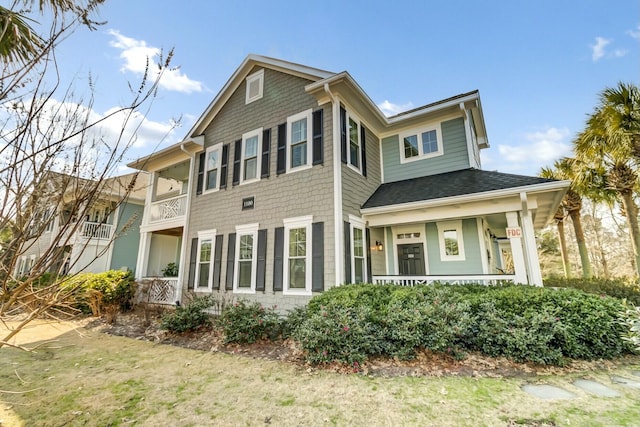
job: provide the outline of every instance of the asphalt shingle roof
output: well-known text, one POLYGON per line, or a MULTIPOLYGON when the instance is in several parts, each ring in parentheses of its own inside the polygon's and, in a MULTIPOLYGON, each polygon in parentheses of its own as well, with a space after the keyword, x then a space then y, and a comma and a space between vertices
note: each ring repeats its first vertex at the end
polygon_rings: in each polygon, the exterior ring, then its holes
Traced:
POLYGON ((494 171, 487 171, 472 168, 456 171, 382 184, 364 204, 363 209, 422 201, 494 191, 545 183, 555 182, 551 179, 503 173, 494 171))

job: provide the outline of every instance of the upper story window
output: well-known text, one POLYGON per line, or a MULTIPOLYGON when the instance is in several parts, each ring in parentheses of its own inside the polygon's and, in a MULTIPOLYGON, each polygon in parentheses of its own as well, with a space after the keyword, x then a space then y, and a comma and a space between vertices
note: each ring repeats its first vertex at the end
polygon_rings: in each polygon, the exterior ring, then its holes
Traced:
POLYGON ((253 102, 262 98, 263 97, 264 75, 264 69, 250 75, 246 79, 246 104, 253 102))
POLYGON ((443 151, 440 126, 427 127, 409 131, 400 134, 400 140, 401 162, 405 162, 442 155, 443 151))
POLYGON ((310 150, 312 138, 312 110, 310 109, 290 117, 287 120, 287 150, 289 161, 287 165, 287 171, 301 168, 310 167, 312 163, 312 150, 310 150))
POLYGON ((441 260, 444 261, 460 261, 465 260, 465 254, 462 227, 462 221, 449 221, 437 223, 441 260))
POLYGON ((205 191, 217 190, 220 184, 221 162, 221 158, 222 144, 218 144, 207 149, 206 154, 205 175, 206 173, 205 186, 205 191))
POLYGON ((261 128, 245 134, 242 137, 241 170, 242 183, 255 181, 260 179, 261 167, 261 162, 258 161, 259 157, 259 147, 261 147, 263 130, 261 128))
POLYGON ((348 158, 348 164, 359 170, 360 170, 361 160, 361 156, 360 125, 358 121, 353 117, 347 114, 347 130, 349 143, 348 158))

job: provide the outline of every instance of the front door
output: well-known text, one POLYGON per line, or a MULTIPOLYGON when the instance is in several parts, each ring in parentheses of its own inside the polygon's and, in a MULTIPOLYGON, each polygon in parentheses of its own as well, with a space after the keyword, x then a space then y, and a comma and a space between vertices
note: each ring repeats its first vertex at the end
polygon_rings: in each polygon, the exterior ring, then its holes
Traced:
POLYGON ((399 273, 400 275, 415 276, 425 276, 425 268, 423 246, 422 242, 415 244, 406 244, 398 245, 398 255, 399 273))

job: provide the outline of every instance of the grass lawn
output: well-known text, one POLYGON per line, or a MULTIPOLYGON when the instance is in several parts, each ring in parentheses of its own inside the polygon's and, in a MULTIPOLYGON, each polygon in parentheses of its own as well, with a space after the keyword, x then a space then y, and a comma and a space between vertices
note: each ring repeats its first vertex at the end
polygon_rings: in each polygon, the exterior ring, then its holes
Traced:
POLYGON ((591 378, 610 385, 609 375, 614 374, 629 377, 631 368, 560 376, 531 378, 413 377, 381 378, 357 374, 345 375, 301 367, 281 362, 199 351, 106 335, 82 329, 63 333, 53 342, 31 354, 11 348, 0 348, 0 426, 104 426, 127 425, 152 426, 331 426, 640 426, 640 390, 612 385, 622 396, 614 398, 595 397, 570 385, 574 378, 591 378), (528 382, 559 384, 579 396, 570 400, 541 400, 523 392, 519 387, 528 382))

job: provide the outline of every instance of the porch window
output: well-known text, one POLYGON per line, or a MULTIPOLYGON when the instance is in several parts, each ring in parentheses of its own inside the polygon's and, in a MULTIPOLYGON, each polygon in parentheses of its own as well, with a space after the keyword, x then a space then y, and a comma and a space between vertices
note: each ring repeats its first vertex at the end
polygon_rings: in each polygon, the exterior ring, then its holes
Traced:
POLYGON ((251 225, 239 226, 236 227, 236 264, 234 282, 234 291, 239 292, 251 293, 255 292, 256 278, 256 268, 257 262, 256 251, 256 247, 258 231, 258 224, 249 224, 251 225))
POLYGON ((442 261, 459 261, 465 259, 463 235, 462 230, 462 221, 449 221, 447 222, 437 223, 439 238, 440 253, 442 261))
POLYGON ((440 125, 437 125, 408 131, 399 135, 400 142, 401 162, 411 161, 438 156, 443 154, 442 142, 438 140, 441 134, 440 125))
POLYGON ((285 286, 284 293, 307 294, 311 294, 311 256, 312 252, 311 248, 312 236, 312 216, 288 219, 284 220, 285 230, 285 243, 284 247, 285 251, 284 255, 285 263, 284 280, 285 286))
POLYGON ((310 142, 312 137, 311 133, 312 129, 310 125, 312 114, 312 110, 310 109, 290 117, 287 120, 287 146, 288 155, 290 160, 287 166, 288 171, 311 165, 311 157, 310 142))
POLYGON ((260 179, 260 162, 258 162, 258 150, 261 146, 262 128, 261 128, 254 131, 244 134, 242 140, 242 151, 241 155, 242 161, 242 170, 241 174, 243 183, 258 180, 260 179))
POLYGON ((212 290, 212 283, 213 271, 212 264, 214 257, 214 245, 216 230, 209 230, 198 233, 198 245, 196 279, 196 291, 208 290, 212 290))

